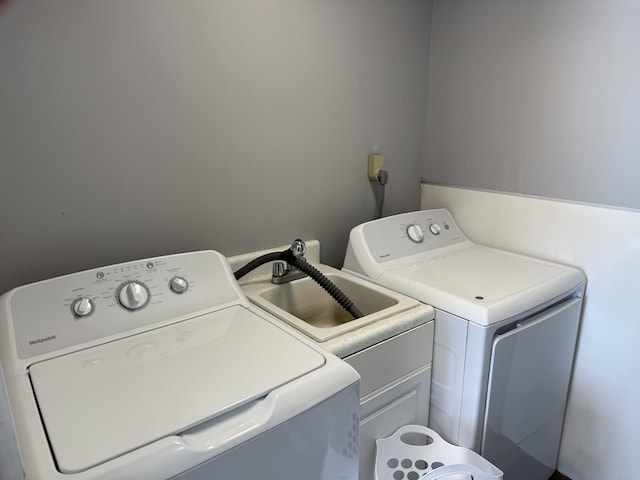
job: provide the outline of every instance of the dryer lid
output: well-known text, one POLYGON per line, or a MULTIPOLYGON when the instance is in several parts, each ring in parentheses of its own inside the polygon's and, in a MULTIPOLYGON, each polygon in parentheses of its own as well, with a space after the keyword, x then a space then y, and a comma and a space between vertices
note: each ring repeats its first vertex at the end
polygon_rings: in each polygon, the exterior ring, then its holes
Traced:
POLYGON ((492 324, 523 313, 568 292, 579 287, 585 280, 584 275, 575 268, 509 252, 472 244, 466 244, 441 249, 424 255, 405 259, 386 271, 378 281, 384 285, 402 292, 435 307, 484 326, 492 324))
POLYGON ((80 472, 162 438, 183 431, 266 395, 276 388, 321 367, 326 358, 286 331, 246 309, 236 306, 102 345, 35 364, 28 369, 42 417, 58 468, 65 473, 80 472))

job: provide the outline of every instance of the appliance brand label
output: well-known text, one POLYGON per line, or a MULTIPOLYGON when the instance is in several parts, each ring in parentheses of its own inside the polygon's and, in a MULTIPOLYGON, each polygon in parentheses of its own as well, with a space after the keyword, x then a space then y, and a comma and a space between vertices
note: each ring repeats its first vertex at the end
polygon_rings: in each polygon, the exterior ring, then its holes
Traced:
POLYGON ((53 335, 49 335, 49 336, 41 338, 34 339, 29 341, 30 346, 31 345, 36 345, 55 340, 57 336, 53 335))

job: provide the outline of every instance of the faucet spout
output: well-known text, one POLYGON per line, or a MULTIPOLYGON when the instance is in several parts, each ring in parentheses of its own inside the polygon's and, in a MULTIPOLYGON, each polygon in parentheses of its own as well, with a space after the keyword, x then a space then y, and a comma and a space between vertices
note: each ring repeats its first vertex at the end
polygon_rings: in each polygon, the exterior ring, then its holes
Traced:
POLYGON ((283 284, 306 276, 308 275, 293 265, 293 262, 298 259, 305 262, 307 261, 303 258, 306 253, 306 245, 304 241, 300 239, 295 239, 288 250, 284 252, 283 260, 274 262, 272 269, 272 277, 271 282, 275 284, 283 284))

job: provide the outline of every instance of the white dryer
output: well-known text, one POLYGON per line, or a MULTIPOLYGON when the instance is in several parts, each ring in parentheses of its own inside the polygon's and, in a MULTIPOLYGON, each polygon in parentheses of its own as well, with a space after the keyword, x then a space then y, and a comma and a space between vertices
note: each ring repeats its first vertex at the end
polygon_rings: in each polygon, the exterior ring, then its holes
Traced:
POLYGON ((357 480, 358 405, 358 374, 345 363, 250 304, 242 294, 224 257, 212 250, 142 260, 77 273, 13 289, 0 298, 0 439, 0 476, 1 480, 110 479, 182 479, 357 480))
POLYGON ((436 309, 429 426, 450 442, 475 450, 504 471, 506 480, 547 480, 556 467, 585 283, 585 276, 575 268, 474 244, 462 234, 447 211, 440 209, 412 212, 384 218, 357 226, 351 232, 343 269, 431 305, 436 309))

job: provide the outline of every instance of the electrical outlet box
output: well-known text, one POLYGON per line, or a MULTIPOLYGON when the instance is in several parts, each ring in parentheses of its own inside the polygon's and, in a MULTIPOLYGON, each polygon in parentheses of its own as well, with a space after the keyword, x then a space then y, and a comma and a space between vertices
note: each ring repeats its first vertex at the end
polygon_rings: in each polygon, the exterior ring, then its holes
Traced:
POLYGON ((380 171, 384 168, 384 155, 375 153, 368 155, 368 177, 370 181, 378 181, 378 175, 380 171))

